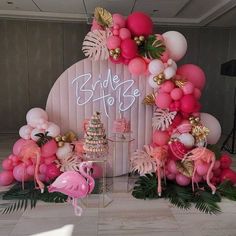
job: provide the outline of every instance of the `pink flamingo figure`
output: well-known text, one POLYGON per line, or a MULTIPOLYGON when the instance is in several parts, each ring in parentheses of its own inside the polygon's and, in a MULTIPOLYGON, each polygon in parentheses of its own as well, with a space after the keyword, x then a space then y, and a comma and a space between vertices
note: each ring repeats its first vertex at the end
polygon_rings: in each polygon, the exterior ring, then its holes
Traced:
POLYGON ((72 204, 74 208, 75 215, 80 216, 81 216, 82 212, 82 208, 78 206, 77 202, 79 198, 83 198, 85 197, 93 191, 95 185, 95 181, 94 180, 88 173, 88 169, 92 167, 92 163, 86 162, 82 162, 79 167, 79 173, 75 171, 67 171, 58 176, 56 180, 48 187, 48 191, 51 192, 60 192, 66 195, 68 195, 68 200, 72 199, 72 204))
POLYGON ((161 196, 162 190, 161 183, 161 179, 162 173, 165 179, 165 164, 167 160, 168 155, 167 148, 164 146, 156 147, 154 148, 150 146, 145 145, 144 147, 147 153, 154 158, 155 158, 157 164, 157 168, 156 172, 158 181, 158 185, 157 190, 158 196, 161 196))
POLYGON ((215 194, 216 190, 216 188, 210 181, 210 176, 215 163, 215 154, 211 151, 208 149, 204 147, 197 147, 186 154, 183 160, 189 160, 194 161, 194 168, 192 178, 192 189, 194 192, 194 179, 196 172, 197 167, 199 163, 204 162, 209 164, 210 163, 211 163, 208 169, 206 177, 207 183, 210 188, 211 188, 212 192, 212 194, 215 194))
MULTIPOLYGON (((39 146, 32 140, 26 140, 22 147, 21 148, 19 156, 23 159, 20 159, 24 162, 25 162, 30 158, 34 158, 36 159, 35 170, 35 179, 38 185, 41 190, 42 194, 44 190, 44 185, 40 180, 38 175, 39 171, 40 159, 41 154, 41 150, 39 146)), ((23 183, 24 179, 22 182, 23 183)))

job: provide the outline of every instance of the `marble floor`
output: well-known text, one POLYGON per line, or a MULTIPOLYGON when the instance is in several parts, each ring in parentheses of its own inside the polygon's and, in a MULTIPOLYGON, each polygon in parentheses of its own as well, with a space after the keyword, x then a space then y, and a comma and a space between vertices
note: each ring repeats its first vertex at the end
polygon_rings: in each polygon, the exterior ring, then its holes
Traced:
MULTIPOLYGON (((113 193, 113 202, 105 208, 85 208, 82 217, 76 217, 73 212, 72 206, 67 203, 63 204, 49 204, 40 202, 34 210, 27 209, 24 213, 20 212, 14 214, 0 215, 0 236, 52 235, 59 236, 68 235, 68 234, 58 233, 52 231, 63 227, 72 225, 74 226, 72 235, 79 236, 86 236, 105 235, 109 236, 116 235, 125 235, 172 236, 236 236, 236 203, 225 199, 220 205, 223 213, 216 215, 208 215, 200 213, 194 209, 187 211, 181 210, 172 206, 169 202, 162 199, 158 200, 138 200, 133 198, 130 193, 113 193), (42 234, 44 231, 49 233, 42 234)), ((0 136, 0 158, 6 156, 9 152, 15 139, 14 135, 10 136, 8 134, 8 138, 0 136)), ((0 190, 3 191, 2 187, 0 190)))

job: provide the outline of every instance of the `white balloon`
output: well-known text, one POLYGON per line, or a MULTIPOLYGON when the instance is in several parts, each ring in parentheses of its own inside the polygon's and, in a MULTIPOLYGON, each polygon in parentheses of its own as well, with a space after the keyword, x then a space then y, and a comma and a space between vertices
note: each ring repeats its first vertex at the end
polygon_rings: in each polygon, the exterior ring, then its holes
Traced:
POLYGON ((56 155, 58 158, 59 159, 64 159, 72 155, 73 154, 73 150, 72 145, 68 143, 63 143, 65 144, 61 147, 59 147, 56 153, 56 155))
POLYGON ((153 79, 154 76, 152 75, 150 75, 148 79, 148 82, 151 87, 155 89, 159 88, 159 86, 153 79))
POLYGON ((33 108, 29 110, 26 115, 27 124, 33 127, 34 128, 38 127, 36 126, 48 120, 48 115, 45 110, 44 110, 40 108, 33 108))
POLYGON ((195 140, 193 136, 191 134, 187 133, 184 133, 182 134, 178 137, 180 142, 184 144, 187 148, 192 148, 194 146, 195 140))
POLYGON ((172 67, 168 67, 164 70, 163 74, 164 72, 165 78, 166 79, 168 80, 175 76, 176 72, 176 70, 172 67))
POLYGON ((60 133, 60 127, 54 123, 52 122, 48 122, 48 129, 47 127, 46 132, 48 132, 48 136, 55 137, 59 135, 60 133))
POLYGON ((187 50, 187 42, 185 37, 180 33, 176 31, 169 31, 162 34, 165 42, 165 45, 169 53, 170 58, 171 58, 175 61, 179 61, 185 54, 187 50))
POLYGON ((164 68, 164 65, 162 61, 157 59, 152 60, 149 64, 148 67, 149 72, 154 75, 157 75, 163 72, 164 68))
POLYGON ((30 139, 31 137, 31 133, 33 129, 32 127, 28 125, 25 125, 21 127, 19 131, 19 134, 21 138, 26 139, 30 139))
POLYGON ((171 59, 168 59, 167 64, 172 67, 176 72, 177 69, 177 65, 175 61, 171 59))

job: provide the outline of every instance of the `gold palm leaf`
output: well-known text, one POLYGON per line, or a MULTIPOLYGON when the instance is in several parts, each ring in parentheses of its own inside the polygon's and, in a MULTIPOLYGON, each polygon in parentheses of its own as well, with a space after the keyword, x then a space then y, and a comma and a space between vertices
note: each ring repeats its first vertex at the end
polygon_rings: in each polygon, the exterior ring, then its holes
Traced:
POLYGON ((144 98, 143 103, 146 105, 155 105, 155 96, 153 93, 148 95, 144 98))
POLYGON ((96 20, 98 24, 104 27, 111 27, 113 23, 112 20, 112 14, 105 9, 100 7, 96 7, 94 13, 95 20, 96 20))
POLYGON ((177 169, 180 173, 188 177, 192 177, 194 168, 194 166, 193 162, 188 160, 183 160, 185 161, 179 161, 176 163, 177 169))

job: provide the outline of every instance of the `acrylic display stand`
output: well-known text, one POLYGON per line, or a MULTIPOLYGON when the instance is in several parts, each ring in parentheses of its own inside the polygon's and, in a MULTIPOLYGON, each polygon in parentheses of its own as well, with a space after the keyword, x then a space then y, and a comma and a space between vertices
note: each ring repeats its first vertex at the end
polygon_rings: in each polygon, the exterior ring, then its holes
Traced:
POLYGON ((108 138, 108 140, 110 144, 110 153, 112 156, 112 172, 113 186, 112 191, 115 192, 130 192, 133 187, 134 181, 133 177, 130 173, 130 165, 131 145, 132 143, 135 139, 131 137, 131 133, 117 133, 112 136, 108 138), (123 161, 123 166, 126 166, 127 168, 124 174, 120 176, 117 173, 117 168, 118 162, 120 167, 120 161, 122 161, 123 161), (122 153, 123 156, 126 156, 125 160, 125 164, 124 162, 124 157, 122 160, 119 159, 119 153, 122 153))
POLYGON ((83 206, 87 208, 103 208, 109 205, 112 201, 112 184, 106 176, 106 172, 107 156, 105 155, 102 156, 100 154, 99 157, 94 154, 91 156, 86 155, 84 158, 84 161, 89 161, 87 162, 93 163, 101 167, 102 171, 102 175, 100 178, 96 178, 95 181, 95 187, 92 193, 90 194, 85 198, 80 200, 83 206))

